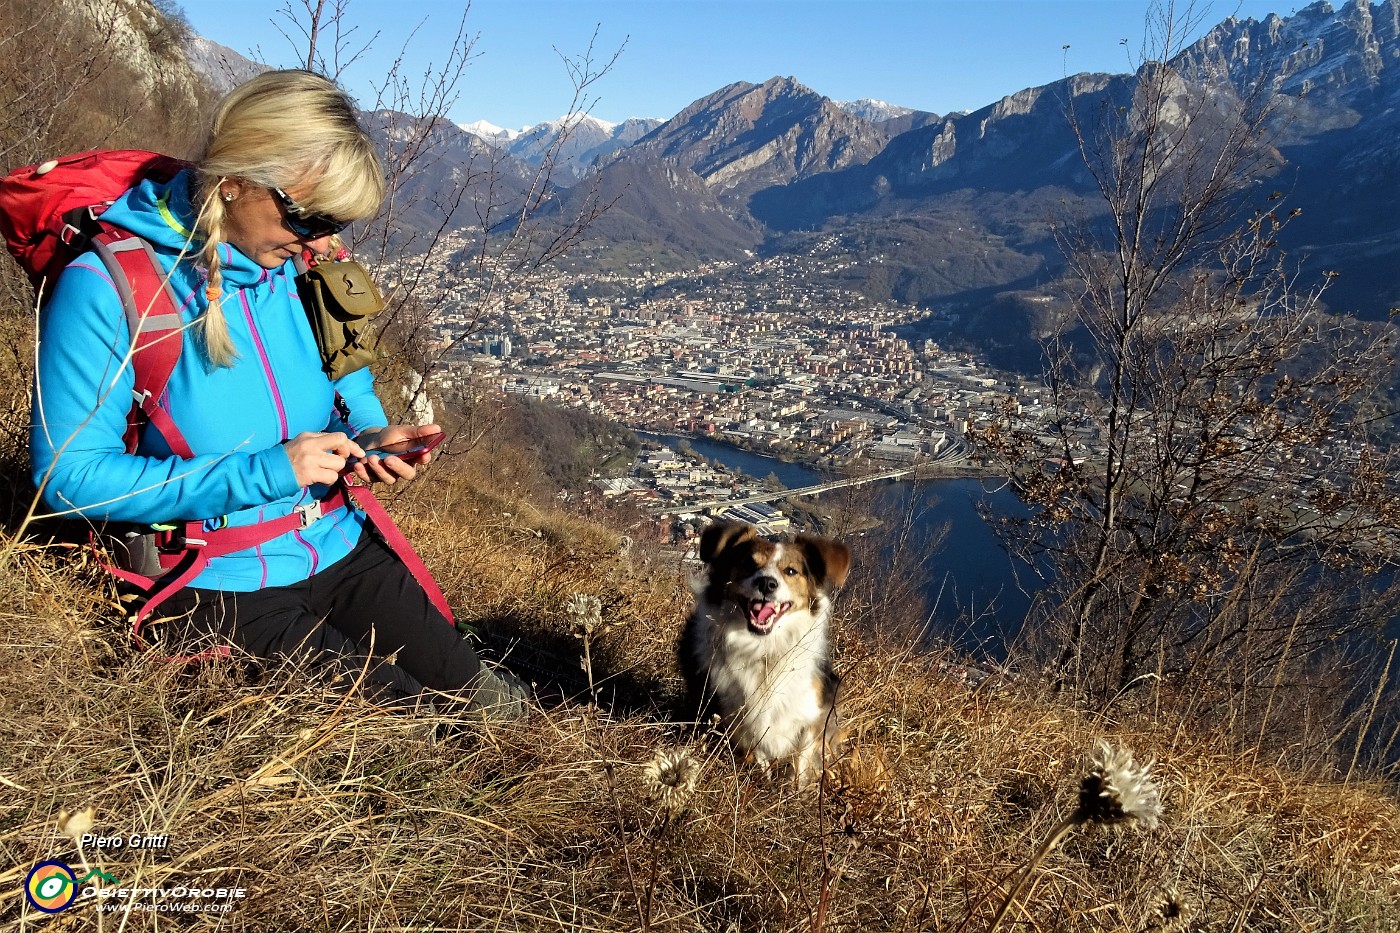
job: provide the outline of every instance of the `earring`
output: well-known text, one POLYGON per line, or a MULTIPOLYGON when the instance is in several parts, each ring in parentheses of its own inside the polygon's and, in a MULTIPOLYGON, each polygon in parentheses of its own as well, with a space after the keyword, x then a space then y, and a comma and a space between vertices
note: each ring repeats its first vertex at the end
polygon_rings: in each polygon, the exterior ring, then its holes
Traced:
POLYGON ((226 190, 221 193, 222 199, 226 202, 230 202, 234 200, 235 194, 226 190))

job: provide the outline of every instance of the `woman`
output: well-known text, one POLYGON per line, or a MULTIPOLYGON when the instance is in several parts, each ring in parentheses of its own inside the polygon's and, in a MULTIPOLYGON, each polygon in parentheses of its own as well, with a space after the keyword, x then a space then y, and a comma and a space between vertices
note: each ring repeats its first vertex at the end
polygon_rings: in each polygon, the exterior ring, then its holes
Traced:
MULTIPOLYGON (((207 529, 252 526, 311 508, 366 449, 436 432, 437 426, 388 425, 368 368, 329 380, 295 287, 292 258, 307 250, 326 255, 338 230, 377 211, 384 195, 383 170, 348 98, 331 82, 307 71, 266 72, 229 93, 216 112, 206 150, 198 164, 167 183, 143 182, 109 207, 102 220, 146 239, 168 276, 185 326, 183 347, 163 404, 194 457, 177 457, 159 430, 144 430, 133 454, 122 442, 132 398, 131 335, 114 281, 90 252, 66 267, 42 319, 31 441, 35 480, 49 509, 96 520, 147 524, 202 521, 207 529)), ((179 638, 215 637, 260 657, 308 654, 318 666, 354 678, 385 698, 414 704, 427 693, 508 716, 524 715, 526 690, 509 672, 487 669, 432 604, 400 560, 371 532, 361 511, 344 506, 254 547, 210 559, 207 566, 160 606, 162 616, 183 616, 179 638)), ((360 481, 391 483, 415 478, 415 464, 397 457, 369 458, 349 468, 360 481)))

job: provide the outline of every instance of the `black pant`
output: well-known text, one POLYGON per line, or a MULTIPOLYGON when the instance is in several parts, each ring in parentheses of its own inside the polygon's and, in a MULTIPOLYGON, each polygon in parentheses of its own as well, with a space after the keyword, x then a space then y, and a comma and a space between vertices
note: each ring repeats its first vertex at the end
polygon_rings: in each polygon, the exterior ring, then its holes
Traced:
POLYGON ((371 696, 409 705, 423 699, 425 689, 449 694, 448 701, 470 705, 470 695, 483 666, 471 646, 433 605, 409 571, 378 536, 367 531, 349 555, 301 583, 249 592, 216 591, 186 587, 173 593, 157 610, 157 615, 170 621, 160 625, 165 645, 183 650, 205 648, 212 637, 262 658, 301 657, 351 683, 363 677, 362 686, 371 696))

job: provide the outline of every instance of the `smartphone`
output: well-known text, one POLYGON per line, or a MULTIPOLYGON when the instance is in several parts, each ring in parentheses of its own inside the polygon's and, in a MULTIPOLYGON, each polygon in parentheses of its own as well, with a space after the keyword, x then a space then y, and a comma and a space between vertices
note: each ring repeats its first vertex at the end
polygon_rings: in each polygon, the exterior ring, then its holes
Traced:
POLYGON ((377 447, 365 449, 365 458, 349 457, 346 461, 346 467, 350 468, 363 460, 373 456, 384 457, 395 456, 406 460, 419 459, 440 444, 447 437, 442 431, 414 438, 411 438, 377 447))

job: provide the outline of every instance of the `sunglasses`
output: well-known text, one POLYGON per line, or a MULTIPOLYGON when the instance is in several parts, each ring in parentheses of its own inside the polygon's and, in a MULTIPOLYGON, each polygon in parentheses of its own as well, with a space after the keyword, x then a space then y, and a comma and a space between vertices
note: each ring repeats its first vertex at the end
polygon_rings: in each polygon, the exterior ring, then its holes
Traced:
POLYGON ((308 213, 282 189, 275 187, 268 189, 280 205, 286 225, 295 234, 302 240, 313 240, 337 234, 347 227, 349 223, 326 215, 308 213))

